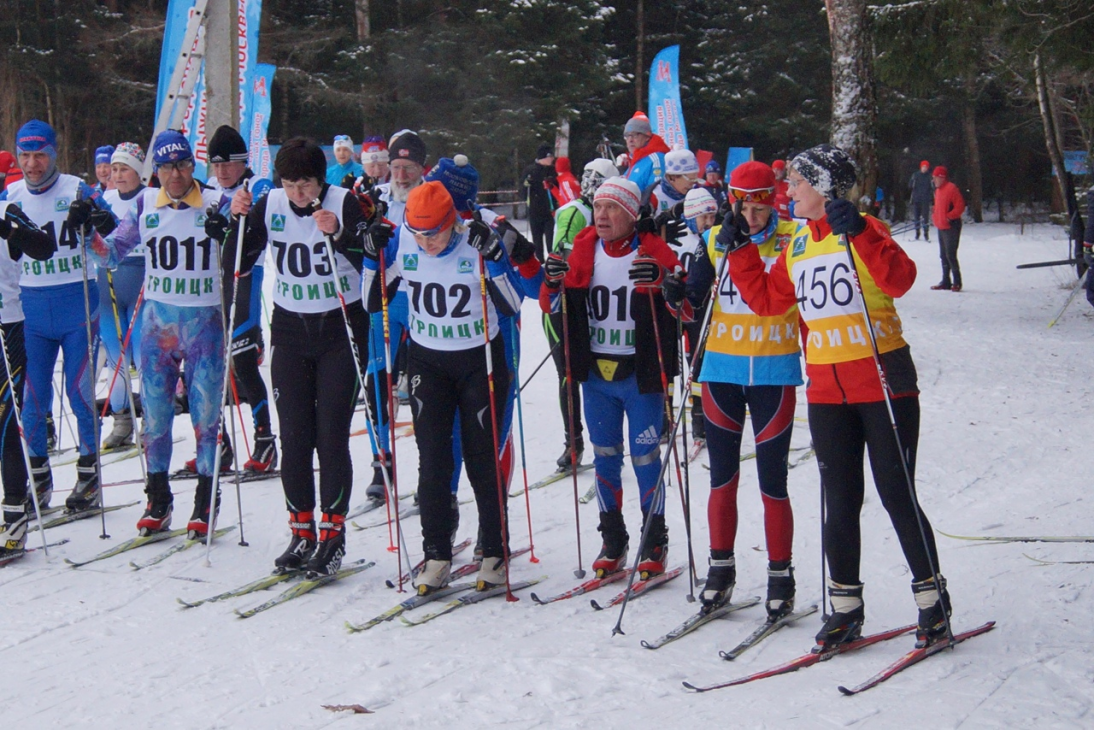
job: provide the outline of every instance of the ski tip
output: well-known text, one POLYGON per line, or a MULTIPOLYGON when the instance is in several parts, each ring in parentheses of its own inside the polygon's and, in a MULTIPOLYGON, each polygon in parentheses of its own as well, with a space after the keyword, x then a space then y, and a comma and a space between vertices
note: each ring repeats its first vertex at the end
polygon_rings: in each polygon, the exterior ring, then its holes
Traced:
POLYGON ((845 696, 853 696, 857 692, 854 690, 841 685, 836 688, 845 696))
POLYGON ((538 605, 545 605, 548 603, 540 599, 534 592, 529 595, 532 601, 538 605))
POLYGON ((354 633, 358 632, 357 627, 349 621, 347 620, 343 623, 348 633, 354 633))
POLYGON ((390 589, 394 589, 396 587, 395 586, 394 582, 389 579, 388 578, 385 582, 386 587, 390 589))
POLYGON ((722 650, 724 651, 719 651, 719 657, 724 660, 729 661, 733 661, 736 657, 736 655, 729 652, 722 650))
POLYGON ((658 648, 657 646, 652 644, 645 640, 641 640, 640 645, 647 649, 654 650, 658 648))
POLYGON ((604 608, 600 606, 595 599, 591 599, 590 602, 591 607, 595 610, 600 611, 604 608))
POLYGON ((691 691, 697 692, 702 692, 703 689, 692 684, 686 681, 682 682, 683 687, 691 691))
POLYGON ((180 598, 176 598, 177 603, 179 604, 182 609, 186 609, 196 607, 197 604, 188 602, 180 598))

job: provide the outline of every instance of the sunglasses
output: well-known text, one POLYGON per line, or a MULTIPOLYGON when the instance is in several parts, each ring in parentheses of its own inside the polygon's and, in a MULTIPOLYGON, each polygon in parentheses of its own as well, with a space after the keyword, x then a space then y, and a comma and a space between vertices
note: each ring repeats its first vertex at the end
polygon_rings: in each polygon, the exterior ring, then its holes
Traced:
POLYGON ((743 189, 730 188, 729 191, 734 199, 744 202, 754 202, 764 200, 774 193, 774 188, 767 188, 751 189, 741 190, 743 189))

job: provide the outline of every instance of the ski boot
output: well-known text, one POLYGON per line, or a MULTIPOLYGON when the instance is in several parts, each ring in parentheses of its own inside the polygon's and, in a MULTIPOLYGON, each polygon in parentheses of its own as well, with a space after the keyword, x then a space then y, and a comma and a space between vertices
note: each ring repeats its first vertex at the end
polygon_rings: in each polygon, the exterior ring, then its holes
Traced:
POLYGON ((389 454, 385 454, 382 461, 379 455, 374 454, 372 465, 374 472, 372 481, 366 488, 366 497, 375 502, 382 504, 386 501, 386 487, 384 473, 385 466, 389 476, 391 473, 391 459, 389 454))
POLYGON ((111 433, 102 441, 102 449, 104 452, 121 448, 121 447, 133 445, 133 440, 134 426, 131 414, 126 410, 113 415, 113 427, 111 433))
POLYGON ((773 623, 793 612, 795 595, 795 582, 792 567, 789 562, 775 562, 771 561, 768 568, 768 582, 766 606, 769 623, 773 623))
POLYGON ((668 550, 668 534, 664 516, 655 514, 646 518, 652 520, 646 542, 643 548, 638 567, 639 578, 645 580, 664 573, 666 569, 668 550))
POLYGON ((268 432, 256 432, 254 439, 254 446, 251 457, 244 464, 244 471, 254 474, 260 474, 275 471, 278 465, 278 452, 276 444, 276 436, 268 432))
POLYGON ((912 589, 919 612, 915 648, 924 648, 947 636, 947 619, 953 612, 945 578, 940 575, 942 590, 937 589, 933 577, 923 581, 912 583, 912 589))
POLYGON ((419 573, 414 577, 413 584, 419 596, 426 596, 439 590, 448 584, 451 568, 451 560, 435 559, 427 559, 419 573))
MULTIPOLYGON (((221 446, 221 459, 220 470, 221 474, 231 471, 234 458, 234 452, 230 443, 226 437, 221 446)), ((197 473, 197 459, 196 457, 187 461, 184 466, 185 471, 195 474, 197 473)))
POLYGON ((340 568, 345 554, 345 514, 332 514, 323 512, 318 527, 318 541, 314 551, 308 560, 306 577, 310 580, 323 576, 334 576, 340 568))
POLYGON ((173 510, 173 499, 166 472, 148 473, 145 491, 148 497, 148 501, 142 517, 137 524, 138 531, 141 536, 147 536, 157 532, 167 532, 170 528, 173 510))
POLYGON ((27 511, 34 509, 27 498, 17 504, 10 504, 6 502, 0 505, 3 515, 3 525, 0 529, 0 559, 23 553, 25 549, 27 530, 30 516, 27 511))
POLYGON ((302 569, 316 547, 316 535, 313 511, 303 512, 290 512, 290 519, 291 539, 288 547, 280 556, 275 559, 275 574, 294 572, 302 569))
POLYGON ((700 601, 704 612, 708 613, 724 606, 730 602, 735 585, 735 558, 732 551, 712 550, 709 560, 709 568, 706 581, 700 596, 700 601))
POLYGON ((578 439, 575 443, 574 453, 577 459, 572 460, 570 447, 568 443, 560 457, 556 460, 557 470, 560 473, 569 473, 573 465, 580 466, 582 462, 584 445, 582 440, 578 439))
POLYGON ((39 509, 48 509, 51 499, 53 490, 53 480, 48 457, 32 457, 30 458, 31 468, 31 476, 39 509))
POLYGON ((507 581, 507 564, 504 557, 484 556, 476 580, 476 590, 481 592, 500 586, 504 586, 507 581))
POLYGON ((77 475, 76 485, 65 502, 66 512, 71 513, 81 512, 99 506, 101 502, 101 488, 98 477, 95 454, 88 454, 79 456, 76 467, 77 475))
POLYGON ((207 536, 210 529, 215 529, 215 521, 221 505, 220 491, 218 486, 216 510, 211 514, 213 491, 213 478, 209 476, 199 475, 197 481, 197 488, 195 493, 194 510, 187 525, 188 539, 193 540, 202 540, 207 536))
POLYGON ((836 648, 842 644, 852 642, 860 637, 864 620, 863 585, 844 585, 828 579, 828 593, 833 611, 816 637, 816 645, 813 649, 813 653, 823 653, 836 648))
POLYGON ((592 565, 592 569, 597 578, 601 578, 624 569, 629 549, 629 539, 622 513, 617 511, 600 513, 600 523, 597 530, 603 535, 603 542, 602 549, 592 565))

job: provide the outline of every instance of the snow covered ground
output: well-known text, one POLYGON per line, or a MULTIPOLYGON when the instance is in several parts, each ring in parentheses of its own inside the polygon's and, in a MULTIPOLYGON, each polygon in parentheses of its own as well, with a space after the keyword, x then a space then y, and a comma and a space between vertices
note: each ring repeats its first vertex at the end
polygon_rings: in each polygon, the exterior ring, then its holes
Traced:
MULTIPOLYGON (((694 612, 684 577, 630 604, 624 620, 626 635, 611 637, 617 611, 593 612, 586 597, 538 607, 522 592, 519 603, 487 602, 413 629, 396 621, 350 636, 342 623, 368 619, 405 598, 383 584, 396 573, 385 528, 349 533, 348 559, 375 559, 377 567, 244 621, 232 613, 272 597, 273 591, 182 611, 175 598, 205 598, 267 573, 289 535, 279 482, 246 483, 241 491, 247 547, 240 547, 238 530, 214 545, 211 568, 204 565, 204 551, 190 550, 146 570, 132 571, 127 562, 154 556, 163 544, 74 570, 61 560, 87 558, 134 535, 139 506, 106 515, 111 539, 103 542, 97 518, 49 532, 71 542, 0 570, 0 653, 9 672, 0 693, 6 725, 28 727, 176 728, 630 727, 1091 727, 1094 699, 1093 565, 1039 565, 1022 554, 1050 560, 1094 559, 1094 545, 982 545, 939 536, 942 570, 949 579, 958 630, 996 619, 997 630, 920 664, 862 696, 843 698, 835 686, 862 681, 912 647, 907 636, 796 673, 697 696, 683 689, 680 681, 717 682, 764 669, 808 650, 821 619, 805 618, 730 664, 718 658, 761 621, 762 607, 748 609, 655 652, 640 647, 694 612), (361 704, 376 714, 331 713, 324 704, 361 704)), ((1016 271, 1017 263, 1065 258, 1067 245, 1058 227, 968 224, 961 247, 966 290, 959 294, 928 290, 939 278, 937 246, 900 238, 919 265, 919 281, 898 305, 919 370, 923 410, 918 473, 921 499, 936 528, 957 534, 1091 535, 1092 528, 1089 469, 1094 313, 1081 295, 1053 330, 1045 325, 1066 297, 1074 272, 1063 267, 1016 271)), ((869 493, 862 517, 867 632, 915 622, 908 572, 877 495, 869 493)), ((576 584, 572 488, 566 481, 531 493, 537 564, 517 558, 512 578, 548 577, 536 590, 542 597, 576 584)), ((791 472, 799 606, 820 597, 818 473, 812 460, 791 472)), ((524 392, 528 479, 547 475, 562 447, 555 375, 548 365, 524 392)), ((737 597, 762 596, 766 583, 761 508, 752 461, 741 472, 737 597)), ((705 574, 707 470, 696 464, 691 470, 696 555, 705 574)), ((526 302, 522 372, 526 378, 547 352, 534 302, 526 302)), ((686 563, 683 518, 675 486, 668 500, 673 564, 686 563)), ((585 567, 599 548, 595 502, 580 508, 585 567)), ((402 487, 413 488, 417 468, 413 439, 398 440, 402 487)), ((353 438, 358 502, 370 477, 367 439, 353 438)), ((511 501, 512 546, 528 544, 524 497, 511 501)), ((193 434, 185 417, 176 421, 176 467, 193 454, 193 434)), ((630 466, 624 469, 627 520, 636 535, 640 519, 630 466)), ((140 485, 107 488, 108 505, 143 499, 140 485)), ((189 515, 193 483, 175 483, 178 525, 189 515)), ((132 459, 103 469, 108 482, 141 476, 132 459)), ((228 485, 221 525, 238 522, 234 489, 228 485)), ((416 517, 405 524, 414 560, 421 556, 416 517)), ((460 536, 475 536, 474 509, 466 506, 460 536)), ((74 483, 73 465, 55 470, 58 487, 74 483)), ((798 421, 793 444, 809 445, 808 426, 798 421)), ((605 601, 617 592, 613 585, 592 596, 605 601)), ((583 493, 593 477, 579 478, 583 493)))

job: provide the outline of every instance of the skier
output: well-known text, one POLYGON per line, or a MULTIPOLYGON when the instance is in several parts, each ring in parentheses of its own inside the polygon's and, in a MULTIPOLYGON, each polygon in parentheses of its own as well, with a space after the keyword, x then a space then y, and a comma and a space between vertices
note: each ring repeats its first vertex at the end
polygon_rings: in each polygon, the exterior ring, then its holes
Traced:
MULTIPOLYGON (((239 279, 231 343, 233 368, 231 373, 240 399, 250 404, 254 430, 252 454, 244 464, 244 470, 254 475, 276 470, 278 462, 277 440, 272 431, 268 391, 259 367, 264 358, 265 347, 262 330, 262 285, 264 278, 264 256, 259 255, 247 276, 239 279)), ((209 188, 227 197, 233 196, 248 181, 252 200, 258 200, 271 190, 272 184, 268 179, 257 178, 247 163, 249 153, 244 139, 232 126, 223 125, 217 129, 208 145, 209 161, 215 176, 208 181, 209 188)), ((234 454, 228 434, 224 432, 221 462, 222 471, 230 470, 234 454)), ((186 462, 186 470, 196 473, 196 458, 186 462)), ((236 402, 229 389, 230 403, 236 402)))
MULTIPOLYGON (((102 450, 113 450, 133 443, 134 425, 130 409, 131 387, 129 364, 133 363, 140 370, 139 356, 141 336, 139 321, 129 330, 145 278, 145 248, 139 245, 112 271, 102 267, 98 267, 99 310, 106 313, 100 323, 101 339, 107 354, 106 365, 111 377, 121 357, 121 349, 127 333, 129 337, 125 363, 118 370, 118 378, 108 396, 113 417, 113 428, 103 441, 102 450)), ((119 221, 135 206, 137 198, 144 188, 140 177, 146 155, 140 146, 131 142, 123 142, 112 152, 110 165, 113 187, 102 195, 119 221)))
MULTIPOLYGON (((0 286, 0 320, 7 359, 11 365, 11 373, 4 366, 4 358, 0 355, 0 377, 4 378, 0 391, 0 476, 3 484, 3 501, 1 507, 3 524, 0 528, 0 558, 24 551, 29 520, 34 514, 34 506, 30 501, 27 470, 19 431, 21 426, 13 414, 16 403, 21 408, 23 403, 26 354, 24 339, 24 317, 20 299, 20 258, 25 255, 39 261, 49 260, 56 249, 55 240, 39 228, 12 202, 0 202, 0 286)), ((40 508, 48 504, 49 496, 36 490, 40 508)))
POLYGON ((740 215, 728 222, 720 237, 730 251, 731 280, 754 312, 764 317, 779 316, 796 303, 802 320, 809 326, 806 366, 810 429, 820 469, 825 508, 824 541, 830 576, 828 588, 833 612, 816 638, 824 650, 858 637, 865 617, 859 569, 861 546, 859 521, 864 492, 863 451, 869 446, 872 475, 911 570, 913 595, 919 609, 917 642, 924 645, 944 635, 951 602, 943 578, 937 586, 932 568, 939 566, 933 533, 905 475, 914 476, 920 412, 915 367, 892 300, 908 291, 916 278, 916 265, 895 242, 882 222, 859 214, 852 202, 844 199, 857 179, 854 164, 843 150, 823 144, 795 156, 789 175, 790 192, 797 214, 808 220, 768 270, 751 238, 748 222, 740 215), (891 422, 871 343, 865 329, 872 324, 896 423, 891 422), (849 266, 847 239, 853 248, 856 272, 872 322, 866 323, 849 266))
POLYGON ((228 207, 221 193, 204 188, 193 178, 194 160, 187 138, 176 130, 166 130, 155 137, 152 153, 161 188, 146 188, 114 232, 102 240, 96 235, 90 251, 100 266, 115 266, 140 244, 147 247, 145 302, 142 308, 141 375, 144 441, 148 470, 146 488, 148 503, 136 527, 142 535, 170 530, 174 499, 168 478, 172 449, 172 428, 175 415, 175 393, 181 366, 185 361, 184 381, 197 443, 197 483, 193 512, 186 529, 191 540, 205 537, 216 515, 210 515, 218 432, 223 408, 222 394, 225 360, 224 295, 231 291, 231 270, 234 265, 234 240, 221 253, 219 242, 225 239, 223 217, 209 214, 228 207), (221 262, 227 270, 228 284, 221 277, 221 262), (216 235, 206 232, 207 217, 214 220, 209 226, 216 235))
POLYGON ((92 188, 99 192, 103 193, 114 188, 114 184, 112 180, 112 156, 115 150, 115 147, 108 145, 99 147, 95 151, 94 159, 95 167, 94 171, 97 182, 92 188))
MULTIPOLYGON (((580 184, 572 172, 570 159, 566 157, 557 157, 554 162, 556 174, 556 183, 548 189, 554 200, 554 215, 557 219, 557 209, 581 196, 580 184)), ((552 239, 554 235, 552 230, 552 239)))
MULTIPOLYGON (((708 577, 700 598, 709 611, 730 602, 736 578, 734 545, 738 521, 737 494, 740 475, 740 455, 746 409, 751 418, 756 444, 756 461, 762 500, 768 557, 767 612, 772 622, 793 611, 795 588, 792 565, 793 517, 787 489, 788 456, 793 426, 796 386, 802 385, 797 307, 793 302, 776 315, 762 316, 754 313, 730 281, 719 282, 700 374, 710 453, 711 495, 707 506, 711 543, 708 577)), ((781 220, 775 212, 775 173, 768 164, 752 160, 736 167, 730 177, 729 198, 740 202, 739 218, 752 233, 747 237, 768 269, 788 245, 799 225, 781 220)), ((707 303, 721 258, 736 236, 736 219, 729 213, 721 226, 712 228, 689 271, 685 291, 674 278, 666 278, 665 293, 670 306, 682 305, 684 319, 698 319, 691 313, 707 303)))
POLYGON ((362 142, 360 155, 364 173, 378 185, 390 182, 390 170, 389 166, 390 158, 387 145, 381 136, 369 136, 362 142))
MULTIPOLYGON (((591 567, 600 577, 623 569, 630 543, 622 511, 623 421, 626 416, 630 436, 629 451, 639 487, 644 524, 650 522, 647 542, 642 548, 638 571, 643 578, 664 573, 668 550, 668 533, 664 517, 664 488, 658 482, 666 384, 676 373, 675 321, 664 304, 659 286, 666 270, 679 277, 682 271, 679 260, 665 242, 651 232, 639 233, 637 227, 642 193, 634 182, 617 176, 602 182, 593 199, 594 224, 577 235, 569 259, 553 253, 545 264, 545 283, 539 300, 545 313, 561 311, 561 297, 566 296, 571 376, 585 383, 582 390, 590 438, 593 446, 603 548, 591 567), (657 351, 661 350, 666 371, 662 372, 657 351)), ((652 220, 643 219, 643 228, 652 228, 652 220)))
POLYGON ((363 167, 354 160, 354 145, 352 139, 347 135, 335 135, 333 142, 333 152, 336 162, 326 170, 326 183, 333 185, 341 185, 342 181, 348 176, 356 178, 363 174, 363 167))
POLYGON ((794 220, 790 212, 790 198, 788 194, 788 183, 786 179, 786 162, 782 159, 776 159, 771 165, 775 175, 776 180, 775 195, 775 208, 780 219, 787 221, 794 220))
POLYGON ((726 200, 725 184, 721 165, 716 160, 710 160, 705 167, 705 175, 701 185, 706 188, 720 209, 726 200))
POLYGON ((624 129, 624 138, 627 148, 627 169, 623 177, 637 184, 644 197, 661 178, 664 171, 665 154, 671 150, 660 136, 653 134, 649 119, 644 112, 638 111, 626 123, 624 129))
POLYGON ((349 508, 353 482, 349 435, 360 374, 355 361, 331 275, 327 249, 329 245, 355 342, 362 346, 368 341, 369 320, 361 303, 361 253, 358 228, 365 221, 356 197, 347 189, 325 183, 325 158, 319 146, 300 137, 287 141, 278 152, 274 166, 283 186, 260 198, 241 188, 233 194, 232 215, 247 217, 241 273, 253 275, 253 264, 264 257, 267 245, 271 246, 275 262, 274 308, 271 323, 271 373, 281 427, 284 456, 281 473, 292 536, 287 550, 274 561, 279 572, 307 569, 310 574, 336 574, 345 551, 345 516, 349 508), (319 456, 321 514, 317 529, 313 453, 319 456))
POLYGON ((698 182, 699 166, 696 157, 691 151, 684 149, 675 149, 665 155, 663 178, 650 191, 649 202, 655 216, 670 210, 678 203, 682 203, 685 196, 698 182))
POLYGON ((92 338, 98 333, 98 290, 94 277, 89 280, 86 300, 83 282, 83 253, 78 233, 90 233, 74 221, 72 207, 83 212, 81 224, 90 222, 101 235, 113 230, 117 221, 100 195, 75 176, 60 173, 56 166, 56 135, 51 125, 33 119, 22 126, 16 135, 16 147, 24 178, 0 194, 0 199, 14 202, 35 224, 50 235, 58 246, 53 256, 45 262, 23 260, 21 281, 27 363, 24 422, 34 481, 41 495, 51 494, 53 482, 48 460, 46 417, 52 410, 52 377, 59 350, 62 354, 67 394, 72 414, 76 416, 79 438, 76 486, 65 501, 68 512, 82 511, 100 504, 101 494, 96 464, 98 458, 95 427, 94 396, 90 374, 87 317, 91 320, 92 338))
POLYGON ((948 171, 944 166, 938 166, 933 170, 932 184, 934 188, 933 222, 938 231, 942 276, 940 283, 931 287, 932 290, 948 290, 959 293, 962 289, 962 279, 957 254, 962 226, 962 216, 966 206, 963 196, 957 186, 949 180, 948 171))
POLYGON ((476 585, 481 590, 507 583, 506 535, 503 531, 505 491, 498 488, 498 452, 493 448, 510 380, 497 314, 514 315, 520 300, 509 279, 510 265, 495 233, 478 221, 466 226, 458 222, 452 198, 440 181, 429 181, 409 192, 403 223, 393 232, 389 222, 372 223, 365 240, 365 289, 369 310, 379 309, 379 257, 383 250, 389 284, 402 277, 410 292, 408 370, 411 386, 411 405, 419 456, 419 497, 426 564, 414 581, 419 593, 426 594, 445 586, 450 572, 452 554, 451 533, 452 422, 459 410, 462 450, 477 504, 484 554, 476 585), (483 334, 488 335, 493 371, 493 405, 490 399, 483 334), (483 276, 490 295, 484 300, 479 294, 483 276))
POLYGON ((922 228, 924 241, 930 242, 929 234, 931 221, 931 206, 934 196, 932 179, 928 160, 921 160, 918 171, 913 173, 909 181, 909 189, 912 206, 916 240, 920 239, 920 229, 922 228))
POLYGON ((525 200, 527 204, 529 227, 537 258, 543 259, 546 248, 553 237, 554 214, 556 206, 551 192, 558 187, 558 178, 555 166, 554 147, 548 143, 541 143, 537 149, 534 161, 526 167, 522 173, 522 183, 525 189, 525 200))

